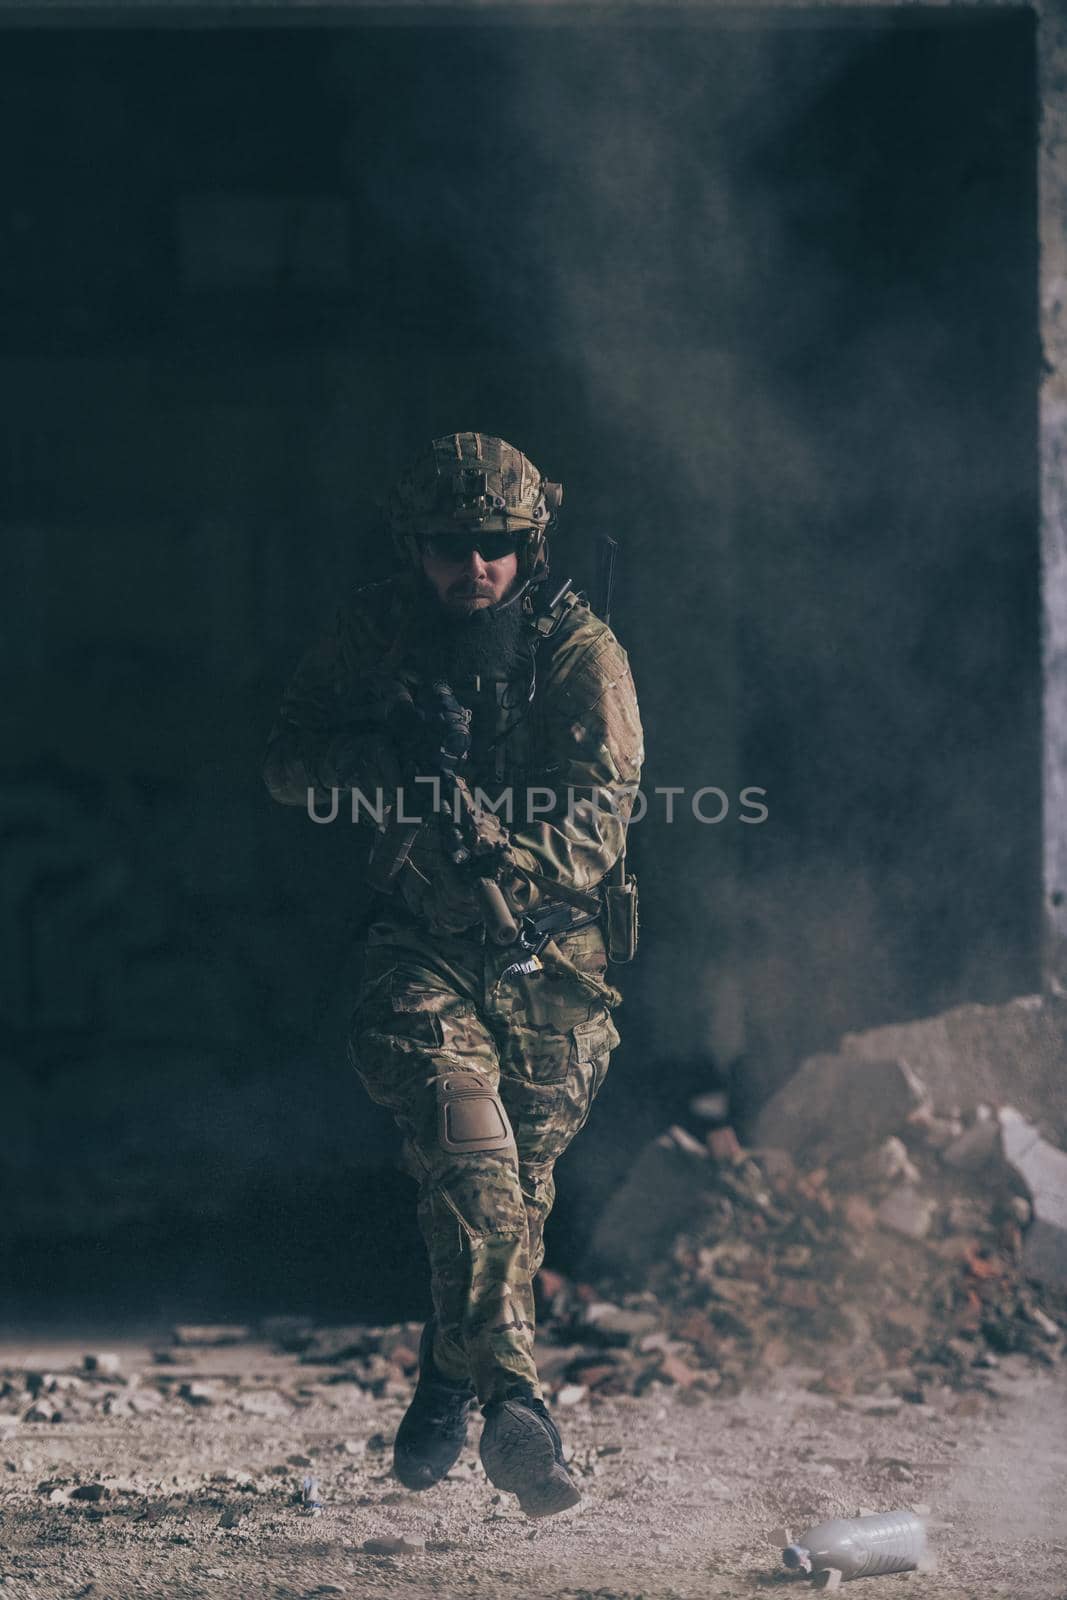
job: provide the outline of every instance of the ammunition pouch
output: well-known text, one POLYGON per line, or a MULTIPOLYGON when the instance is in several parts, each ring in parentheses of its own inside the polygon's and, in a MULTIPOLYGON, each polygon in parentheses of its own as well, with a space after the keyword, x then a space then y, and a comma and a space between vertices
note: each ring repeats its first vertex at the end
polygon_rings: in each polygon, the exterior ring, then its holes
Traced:
POLYGON ((621 873, 614 875, 619 881, 608 881, 603 885, 605 941, 609 962, 622 964, 630 961, 635 957, 638 941, 638 894, 636 877, 627 873, 623 864, 621 873))

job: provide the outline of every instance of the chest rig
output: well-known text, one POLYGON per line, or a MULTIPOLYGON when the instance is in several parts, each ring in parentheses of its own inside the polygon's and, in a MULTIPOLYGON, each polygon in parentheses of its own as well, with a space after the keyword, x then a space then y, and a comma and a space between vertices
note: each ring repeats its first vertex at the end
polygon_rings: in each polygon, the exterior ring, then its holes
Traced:
POLYGON ((580 603, 581 596, 570 589, 569 579, 541 605, 531 609, 527 625, 525 647, 514 672, 507 678, 483 676, 452 685, 458 698, 471 712, 470 777, 494 801, 507 789, 512 791, 517 815, 525 808, 525 790, 528 786, 552 782, 546 764, 542 697, 538 693, 543 662, 542 645, 556 633, 569 613, 580 603))

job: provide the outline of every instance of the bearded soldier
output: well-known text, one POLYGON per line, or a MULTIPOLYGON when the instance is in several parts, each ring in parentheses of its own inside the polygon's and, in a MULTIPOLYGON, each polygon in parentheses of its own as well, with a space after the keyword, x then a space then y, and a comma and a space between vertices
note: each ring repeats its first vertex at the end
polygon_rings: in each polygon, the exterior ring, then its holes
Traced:
POLYGON ((608 959, 628 960, 636 937, 636 888, 625 872, 625 835, 644 757, 639 715, 626 653, 580 595, 548 580, 547 540, 563 492, 501 438, 468 432, 438 438, 399 481, 390 500, 390 523, 403 570, 394 578, 357 589, 339 609, 333 628, 299 663, 270 738, 264 778, 281 803, 328 809, 340 792, 376 823, 369 877, 382 895, 366 935, 365 961, 349 1046, 350 1059, 372 1099, 391 1111, 404 1135, 404 1162, 419 1185, 418 1215, 430 1262, 433 1311, 420 1342, 418 1384, 395 1440, 394 1471, 408 1489, 426 1489, 445 1475, 461 1453, 474 1400, 483 1408, 481 1459, 488 1477, 532 1516, 554 1515, 579 1500, 534 1362, 534 1277, 544 1256, 543 1231, 554 1198, 553 1165, 585 1122, 619 1038, 610 1012, 621 996, 604 978, 608 959))

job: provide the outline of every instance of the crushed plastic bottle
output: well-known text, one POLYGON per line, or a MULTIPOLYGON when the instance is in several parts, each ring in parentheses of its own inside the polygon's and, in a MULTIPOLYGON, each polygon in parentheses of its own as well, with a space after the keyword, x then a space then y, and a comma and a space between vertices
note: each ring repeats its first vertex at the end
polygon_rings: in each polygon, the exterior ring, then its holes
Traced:
POLYGON ((827 1573, 830 1587, 849 1579, 877 1576, 919 1569, 927 1562, 926 1528, 921 1518, 909 1510, 825 1522, 812 1528, 799 1540, 783 1549, 782 1558, 786 1567, 816 1575, 827 1573))

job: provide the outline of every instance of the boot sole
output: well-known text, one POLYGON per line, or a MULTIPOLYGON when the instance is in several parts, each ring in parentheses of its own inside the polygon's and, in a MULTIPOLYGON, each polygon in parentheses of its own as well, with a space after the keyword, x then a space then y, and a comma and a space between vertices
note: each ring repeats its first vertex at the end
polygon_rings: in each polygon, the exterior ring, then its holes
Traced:
POLYGON ((533 1518, 555 1515, 576 1505, 582 1499, 579 1490, 564 1468, 556 1461, 554 1442, 546 1428, 524 1407, 504 1401, 484 1427, 480 1449, 481 1461, 488 1477, 495 1487, 515 1494, 524 1513, 533 1518))

